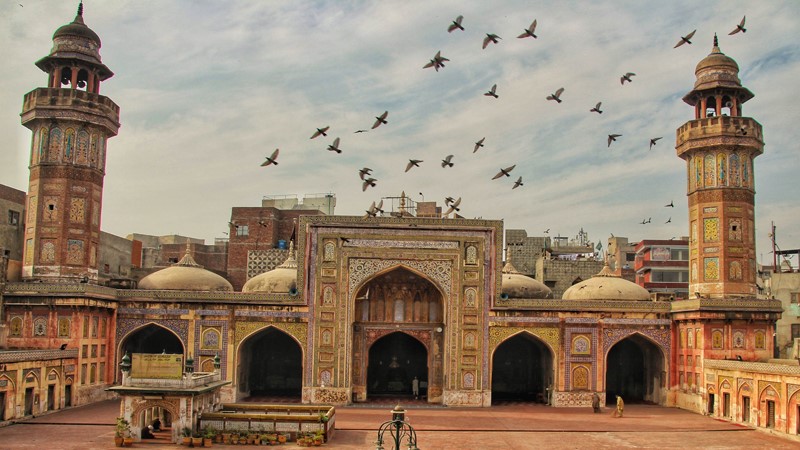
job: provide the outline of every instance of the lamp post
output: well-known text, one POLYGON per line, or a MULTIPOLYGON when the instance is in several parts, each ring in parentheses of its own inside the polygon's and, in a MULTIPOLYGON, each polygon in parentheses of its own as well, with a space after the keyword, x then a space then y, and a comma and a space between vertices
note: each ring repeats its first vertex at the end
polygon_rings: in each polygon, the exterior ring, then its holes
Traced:
POLYGON ((400 450, 402 441, 407 439, 407 446, 408 450, 419 450, 416 444, 417 440, 416 432, 410 424, 405 421, 405 410, 398 404, 392 411, 392 420, 384 422, 378 429, 376 444, 376 450, 386 450, 383 446, 384 440, 384 435, 387 431, 394 444, 392 448, 395 450, 400 450))

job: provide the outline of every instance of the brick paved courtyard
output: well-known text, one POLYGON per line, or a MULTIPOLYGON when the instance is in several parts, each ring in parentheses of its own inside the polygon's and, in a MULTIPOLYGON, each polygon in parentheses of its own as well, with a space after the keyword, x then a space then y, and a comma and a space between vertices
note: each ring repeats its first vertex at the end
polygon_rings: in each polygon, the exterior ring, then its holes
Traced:
MULTIPOLYGON (((610 417, 611 409, 605 409, 603 414, 593 414, 590 409, 565 408, 553 409, 541 405, 519 405, 477 409, 447 408, 408 408, 407 417, 418 432, 418 445, 421 450, 442 449, 476 449, 591 448, 664 448, 745 449, 764 448, 787 449, 800 447, 799 442, 673 408, 639 405, 626 406, 625 417, 620 419, 610 417)), ((50 448, 91 450, 113 448, 113 422, 119 411, 118 401, 109 401, 56 413, 0 428, 0 449, 41 449, 50 448)), ((376 430, 380 423, 390 418, 389 407, 349 407, 337 409, 335 437, 323 447, 342 449, 375 449, 376 430)), ((133 447, 151 450, 180 447, 158 440, 138 443, 133 447)), ((235 446, 213 445, 217 448, 231 448, 235 446)))

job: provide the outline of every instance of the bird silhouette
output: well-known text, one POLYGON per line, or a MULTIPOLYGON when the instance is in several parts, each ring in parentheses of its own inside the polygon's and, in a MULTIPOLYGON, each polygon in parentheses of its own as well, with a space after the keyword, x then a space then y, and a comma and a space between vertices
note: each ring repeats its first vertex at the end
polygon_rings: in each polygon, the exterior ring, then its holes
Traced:
POLYGON ((637 74, 630 72, 628 72, 621 76, 620 81, 623 86, 625 82, 625 81, 632 82, 632 81, 631 77, 636 75, 637 74))
POLYGON ((663 138, 661 137, 657 137, 655 138, 651 138, 650 141, 649 149, 651 150, 653 146, 655 146, 657 141, 663 138))
POLYGON ((537 20, 533 20, 533 21, 530 27, 524 30, 524 32, 518 36, 516 37, 521 38, 533 37, 535 39, 539 37, 535 35, 535 31, 537 24, 537 20))
POLYGON ((357 130, 353 133, 364 133, 369 131, 364 129, 360 129, 358 130, 357 130))
POLYGON ((543 233, 545 234, 549 234, 550 228, 546 229, 543 233))
POLYGON ((373 170, 367 167, 365 167, 359 170, 359 175, 362 180, 366 179, 365 178, 365 176, 370 175, 372 171, 373 170))
POLYGON ((365 210, 366 213, 364 217, 365 219, 370 217, 374 217, 377 215, 376 206, 375 202, 373 201, 370 206, 367 210, 365 210))
POLYGON ((552 94, 546 97, 547 100, 554 100, 559 103, 563 102, 560 98, 561 95, 564 91, 564 87, 560 88, 552 94))
POLYGON ((736 24, 736 29, 735 29, 729 33, 729 35, 733 35, 739 32, 746 33, 747 30, 744 28, 746 15, 745 17, 744 15, 741 21, 737 26, 736 24))
POLYGON ((461 197, 459 197, 459 198, 452 203, 451 203, 449 207, 443 215, 447 216, 455 211, 460 211, 459 204, 460 206, 461 201, 461 197))
POLYGON ((65 350, 68 345, 67 343, 63 343, 62 345, 61 343, 60 350, 65 350))
POLYGON ((409 161, 405 169, 405 172, 407 172, 413 167, 419 167, 419 163, 424 162, 421 160, 409 159, 409 161))
POLYGON ((666 207, 674 207, 674 201, 671 200, 672 201, 668 204, 663 206, 666 207))
POLYGON ((647 221, 643 219, 641 223, 640 221, 640 224, 644 224, 643 225, 648 223, 647 221))
POLYGON ((430 62, 424 65, 422 69, 433 67, 438 73, 439 68, 445 67, 444 62, 451 61, 441 55, 441 51, 437 51, 437 53, 434 57, 430 62))
POLYGON ((496 99, 500 97, 496 94, 496 92, 497 84, 494 84, 491 88, 490 90, 483 94, 486 96, 490 96, 496 98, 496 99))
POLYGON ((362 184, 362 191, 366 191, 367 188, 371 186, 371 187, 375 187, 376 185, 376 179, 369 177, 363 180, 365 181, 362 184))
POLYGON ((601 114, 604 112, 600 109, 601 107, 602 102, 598 102, 594 107, 590 109, 590 112, 598 112, 596 113, 601 114))
POLYGON ((516 189, 516 188, 524 185, 522 181, 522 177, 520 176, 515 182, 512 188, 512 189, 516 189))
POLYGON ((610 145, 612 142, 616 141, 617 138, 623 136, 620 134, 609 134, 608 137, 608 147, 610 147, 610 145))
POLYGON ((494 180, 503 176, 510 177, 510 172, 515 168, 515 164, 511 166, 504 169, 502 167, 499 172, 491 179, 494 180))
POLYGON ((667 221, 664 223, 667 224, 671 223, 671 217, 669 217, 667 221))
POLYGON ((684 44, 692 44, 691 40, 694 35, 696 31, 695 29, 687 35, 680 38, 682 39, 672 48, 676 48, 683 45, 684 44))
POLYGON ((327 150, 332 151, 334 151, 339 154, 343 152, 342 151, 339 147, 340 141, 340 137, 336 137, 332 144, 328 145, 327 150))
POLYGON ((279 149, 275 149, 275 151, 268 157, 266 157, 266 159, 261 165, 261 167, 269 166, 270 165, 278 165, 277 158, 279 153, 279 149))
POLYGON ((449 33, 457 29, 461 30, 463 32, 464 28, 461 24, 463 19, 463 15, 459 15, 456 19, 452 21, 450 25, 448 26, 447 30, 449 33))
POLYGON ((484 145, 483 143, 485 139, 485 137, 484 137, 479 140, 475 142, 473 153, 477 152, 479 148, 483 147, 484 145))
POLYGON ((451 161, 454 156, 453 154, 449 155, 444 159, 442 161, 441 165, 443 168, 448 167, 453 167, 454 163, 451 162, 451 161))
POLYGON ((453 202, 455 201, 453 197, 449 197, 449 196, 445 198, 445 204, 448 205, 453 202))
POLYGON ((327 136, 326 132, 329 130, 330 126, 328 126, 321 128, 317 128, 310 138, 311 139, 313 139, 321 135, 323 136, 327 136))
POLYGON ((383 112, 380 116, 375 116, 376 120, 372 127, 373 130, 382 124, 386 124, 389 122, 385 119, 388 115, 388 111, 383 112))
POLYGON ((382 214, 381 215, 384 213, 383 206, 383 199, 381 199, 377 204, 375 208, 375 212, 378 213, 382 214))
POLYGON ((502 38, 495 34, 489 33, 487 33, 485 39, 484 37, 482 48, 485 49, 488 45, 490 42, 496 44, 498 44, 498 40, 502 39, 502 38))

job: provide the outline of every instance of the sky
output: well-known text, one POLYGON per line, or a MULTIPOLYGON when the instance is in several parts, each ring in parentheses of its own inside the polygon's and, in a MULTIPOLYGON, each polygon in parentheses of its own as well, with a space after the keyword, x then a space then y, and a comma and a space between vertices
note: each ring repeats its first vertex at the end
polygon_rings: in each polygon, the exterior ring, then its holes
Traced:
MULTIPOLYGON (((84 3, 84 22, 101 37, 103 62, 115 73, 99 90, 121 107, 119 136, 109 138, 101 229, 114 234, 178 234, 204 239, 225 238, 232 207, 259 207, 264 196, 335 194, 337 215, 362 215, 372 202, 406 193, 411 200, 444 202, 445 197, 462 197, 460 214, 466 218, 503 219, 505 229, 526 229, 529 236, 576 236, 582 228, 592 242, 605 242, 612 233, 635 241, 688 236, 685 162, 675 155, 675 129, 694 118, 693 108, 680 99, 693 88, 695 65, 710 52, 715 31, 721 51, 739 62, 741 83, 756 95, 742 109, 764 127, 765 150, 755 161, 757 259, 771 264, 770 226, 775 222, 779 248, 800 248, 800 204, 798 200, 797 78, 800 73, 800 1, 781 1, 462 1, 330 1, 90 0, 84 3), (358 170, 370 167, 377 184, 363 192, 358 170), (439 71, 423 67, 438 51, 449 60, 439 71), (279 147, 278 166, 261 167, 262 161, 279 147), (536 38, 516 38, 537 19, 536 38), (461 14, 465 30, 446 31, 449 23, 461 14), (375 117, 388 110, 388 123, 371 130, 375 117), (486 33, 498 34, 502 39, 481 49, 486 33), (512 176, 491 180, 500 169, 514 165, 512 176), (729 34, 746 15, 746 33, 729 34), (692 45, 673 46, 694 29, 692 45), (329 127, 328 135, 309 139, 316 128, 329 127), (562 86, 561 103, 545 99, 562 86), (326 149, 339 136, 341 155, 326 149), (442 168, 440 161, 452 154, 453 167, 442 168), (634 72, 631 83, 620 84, 621 75, 634 72), (498 98, 483 95, 496 83, 498 98), (409 159, 424 161, 405 173, 409 159), (483 137, 485 146, 473 153, 474 143, 483 137), (603 115, 588 111, 600 101, 603 115), (608 134, 622 134, 608 147, 608 134), (511 190, 519 175, 525 185, 511 190), (650 138, 663 137, 650 149, 650 138)), ((27 191, 31 132, 19 123, 23 94, 46 85, 47 76, 33 64, 51 51, 53 31, 74 19, 78 1, 3 0, 0 15, 0 137, 0 183, 27 191)))

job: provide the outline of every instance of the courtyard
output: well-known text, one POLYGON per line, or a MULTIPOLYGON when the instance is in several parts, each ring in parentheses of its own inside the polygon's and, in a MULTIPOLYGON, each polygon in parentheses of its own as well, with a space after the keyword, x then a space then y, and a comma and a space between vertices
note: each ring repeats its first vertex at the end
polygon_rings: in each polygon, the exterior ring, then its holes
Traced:
MULTIPOLYGON (((688 446, 706 449, 757 448, 784 449, 797 448, 800 443, 750 428, 672 408, 648 405, 626 405, 624 418, 611 418, 612 408, 604 408, 602 414, 593 414, 590 408, 552 408, 541 405, 523 403, 487 408, 454 408, 407 405, 407 418, 418 433, 418 447, 423 450, 456 449, 609 448, 684 448, 688 446)), ((113 448, 114 419, 119 413, 119 401, 106 401, 50 414, 0 428, 0 449, 29 449, 52 448, 89 450, 113 448)), ((337 408, 335 437, 323 447, 342 449, 374 449, 377 426, 390 418, 391 405, 373 404, 364 406, 337 408)), ((133 447, 153 450, 180 447, 161 439, 137 442, 133 447)), ((230 448, 234 447, 214 443, 215 448, 230 448)))

